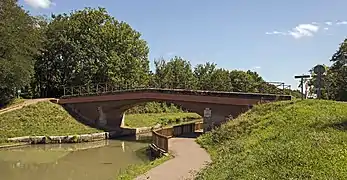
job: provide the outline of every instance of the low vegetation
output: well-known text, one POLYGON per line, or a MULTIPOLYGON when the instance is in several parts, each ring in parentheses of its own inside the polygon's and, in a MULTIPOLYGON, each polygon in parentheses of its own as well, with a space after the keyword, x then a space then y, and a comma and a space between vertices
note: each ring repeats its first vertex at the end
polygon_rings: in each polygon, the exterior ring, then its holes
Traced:
POLYGON ((159 165, 172 158, 171 156, 163 156, 163 157, 156 159, 152 161, 148 161, 141 164, 137 164, 128 166, 129 167, 125 169, 120 171, 119 175, 117 176, 117 180, 131 180, 135 178, 140 175, 145 173, 151 169, 159 165))
POLYGON ((153 113, 176 113, 185 112, 182 108, 173 104, 157 102, 147 102, 149 103, 140 104, 127 110, 126 113, 129 114, 136 114, 153 113))
POLYGON ((346 141, 347 137, 347 104, 338 102, 319 100, 307 100, 303 101, 298 101, 280 102, 256 106, 254 109, 242 115, 234 121, 231 121, 217 129, 211 132, 199 137, 197 141, 208 150, 212 157, 213 161, 208 167, 199 173, 198 179, 299 179, 347 179, 347 145, 346 141))
POLYGON ((183 122, 185 122, 193 120, 201 119, 201 116, 195 113, 184 113, 180 112, 182 113, 157 113, 137 114, 126 114, 125 117, 125 125, 129 127, 152 127, 158 124, 160 124, 164 126, 168 125, 179 124, 183 122))
POLYGON ((0 142, 4 142, 5 139, 12 137, 26 136, 43 135, 71 135, 89 133, 100 132, 100 130, 89 127, 82 124, 77 121, 71 116, 60 106, 56 104, 49 102, 40 102, 33 105, 26 106, 18 110, 16 110, 2 114, 0 114, 0 142))

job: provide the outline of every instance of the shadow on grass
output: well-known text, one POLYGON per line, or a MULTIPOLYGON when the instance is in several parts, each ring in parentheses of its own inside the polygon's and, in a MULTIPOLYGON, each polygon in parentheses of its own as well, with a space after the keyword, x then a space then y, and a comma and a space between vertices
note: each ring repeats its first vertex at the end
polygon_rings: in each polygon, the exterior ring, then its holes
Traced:
POLYGON ((323 130, 328 128, 332 128, 340 131, 347 131, 347 119, 345 120, 343 120, 339 122, 327 124, 315 123, 312 125, 311 126, 311 127, 319 130, 323 130))
POLYGON ((347 120, 345 120, 345 121, 337 123, 334 123, 323 126, 324 127, 328 127, 336 129, 342 131, 347 131, 347 120))

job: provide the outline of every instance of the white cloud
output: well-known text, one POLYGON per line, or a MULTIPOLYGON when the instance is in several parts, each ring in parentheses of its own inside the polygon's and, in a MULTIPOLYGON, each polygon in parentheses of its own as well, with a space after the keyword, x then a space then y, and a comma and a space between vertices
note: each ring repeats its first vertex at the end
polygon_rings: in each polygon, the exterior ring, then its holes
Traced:
POLYGON ((319 28, 319 26, 314 24, 318 24, 315 22, 314 22, 310 24, 300 24, 291 30, 290 30, 286 32, 276 31, 270 32, 266 32, 267 35, 288 35, 293 37, 296 39, 298 39, 306 36, 307 37, 313 36, 314 34, 314 33, 318 32, 319 28))
POLYGON ((311 24, 300 24, 294 28, 293 29, 292 31, 289 31, 289 35, 290 35, 297 39, 307 36, 308 37, 315 35, 313 34, 315 33, 319 30, 319 26, 311 24))
POLYGON ((329 21, 326 21, 325 24, 329 26, 333 25, 333 23, 329 21))
POLYGON ((338 25, 347 25, 347 21, 339 21, 335 24, 338 25))
POLYGON ((277 31, 273 31, 271 32, 266 32, 267 35, 277 35, 275 34, 281 35, 285 35, 285 33, 277 31))
POLYGON ((261 67, 260 66, 256 66, 251 69, 261 69, 261 67))
POLYGON ((40 8, 46 9, 56 4, 54 3, 50 0, 24 0, 26 3, 32 7, 37 9, 40 8))
POLYGON ((284 31, 277 31, 267 32, 264 34, 271 35, 276 35, 291 36, 295 38, 295 39, 299 39, 305 37, 311 37, 315 35, 321 29, 323 29, 325 31, 335 28, 338 26, 343 25, 347 25, 347 21, 327 21, 323 22, 315 22, 304 24, 300 24, 290 30, 284 31))

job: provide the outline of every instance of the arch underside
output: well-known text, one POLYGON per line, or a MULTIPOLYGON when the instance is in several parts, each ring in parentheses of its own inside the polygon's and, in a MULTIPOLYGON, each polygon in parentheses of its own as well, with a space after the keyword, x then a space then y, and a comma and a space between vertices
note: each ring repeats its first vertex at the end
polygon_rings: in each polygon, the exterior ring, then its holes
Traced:
POLYGON ((231 116, 235 118, 240 114, 248 110, 249 106, 229 105, 222 104, 204 103, 188 102, 182 101, 151 99, 141 99, 139 100, 110 101, 97 102, 85 103, 77 103, 69 104, 70 109, 73 109, 73 111, 81 116, 86 117, 83 119, 88 119, 89 124, 93 124, 104 125, 108 127, 118 128, 121 127, 123 115, 126 110, 139 104, 150 102, 162 102, 171 103, 179 106, 191 112, 194 112, 198 114, 203 117, 205 108, 211 109, 212 115, 210 120, 216 125, 218 125, 226 121, 227 117, 231 116))

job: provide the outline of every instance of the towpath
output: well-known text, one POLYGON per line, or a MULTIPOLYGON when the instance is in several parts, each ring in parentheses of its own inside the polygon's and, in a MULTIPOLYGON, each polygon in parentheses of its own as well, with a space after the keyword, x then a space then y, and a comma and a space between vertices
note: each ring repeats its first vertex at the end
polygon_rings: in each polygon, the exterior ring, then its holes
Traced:
POLYGON ((146 173, 136 178, 136 180, 189 180, 194 178, 196 172, 200 170, 210 162, 212 161, 209 154, 195 142, 196 138, 186 137, 180 137, 176 138, 171 138, 169 141, 169 145, 170 153, 175 157, 169 160, 158 166, 152 169, 146 173))
POLYGON ((7 108, 5 108, 0 110, 0 114, 1 114, 15 110, 23 108, 25 106, 26 106, 40 102, 45 101, 55 100, 53 99, 55 98, 41 98, 39 99, 29 99, 24 101, 24 102, 11 106, 7 108))

